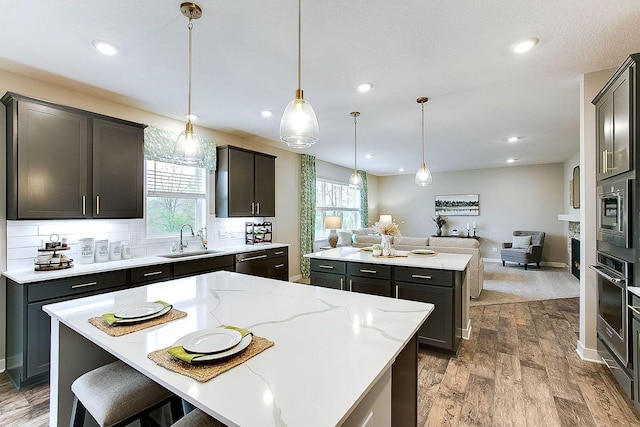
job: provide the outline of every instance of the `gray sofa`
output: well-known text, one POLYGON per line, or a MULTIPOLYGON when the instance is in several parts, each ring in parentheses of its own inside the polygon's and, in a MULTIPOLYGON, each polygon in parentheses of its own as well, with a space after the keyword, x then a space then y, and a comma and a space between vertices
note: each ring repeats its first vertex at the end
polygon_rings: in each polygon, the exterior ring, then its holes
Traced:
MULTIPOLYGON (((443 237, 412 237, 398 236, 392 238, 392 246, 397 250, 401 250, 408 251, 416 249, 431 249, 437 252, 465 254, 472 256, 468 268, 467 276, 469 293, 472 299, 478 299, 483 288, 484 266, 480 251, 480 245, 478 240, 471 238, 443 237)), ((352 238, 353 241, 352 246, 361 248, 371 246, 382 241, 380 235, 368 234, 354 230, 352 238)))

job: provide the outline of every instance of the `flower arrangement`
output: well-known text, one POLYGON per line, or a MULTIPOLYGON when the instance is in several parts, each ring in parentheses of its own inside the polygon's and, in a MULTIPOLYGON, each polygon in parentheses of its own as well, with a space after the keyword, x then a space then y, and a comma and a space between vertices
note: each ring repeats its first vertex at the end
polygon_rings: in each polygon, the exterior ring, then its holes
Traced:
POLYGON ((382 235, 387 235, 400 236, 401 234, 399 230, 398 224, 394 221, 390 223, 382 223, 376 222, 373 227, 374 229, 382 235))
POLYGON ((439 229, 440 229, 447 223, 448 219, 447 217, 440 215, 438 215, 434 218, 432 218, 433 220, 436 224, 438 228, 439 229))

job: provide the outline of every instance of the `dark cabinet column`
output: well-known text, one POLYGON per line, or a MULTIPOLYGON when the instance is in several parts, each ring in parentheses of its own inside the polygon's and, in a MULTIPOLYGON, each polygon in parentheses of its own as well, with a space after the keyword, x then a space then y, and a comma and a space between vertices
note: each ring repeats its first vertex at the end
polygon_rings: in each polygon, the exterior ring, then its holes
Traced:
POLYGON ((251 209, 254 202, 254 155, 249 152, 237 150, 229 150, 229 162, 228 175, 229 175, 228 192, 229 216, 252 216, 253 213, 251 209))
POLYGON ((268 217, 275 217, 275 158, 269 156, 255 155, 254 168, 255 172, 254 183, 255 201, 256 205, 255 214, 259 216, 268 217))

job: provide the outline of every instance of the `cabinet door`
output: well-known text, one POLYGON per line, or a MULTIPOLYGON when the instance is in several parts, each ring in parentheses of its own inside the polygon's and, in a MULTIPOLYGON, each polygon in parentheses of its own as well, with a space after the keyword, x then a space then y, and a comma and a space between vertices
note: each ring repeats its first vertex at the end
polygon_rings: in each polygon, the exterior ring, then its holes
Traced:
POLYGON ((228 203, 229 217, 240 217, 253 216, 252 207, 254 203, 254 154, 240 150, 229 149, 228 180, 228 203))
POLYGON ((630 138, 630 77, 631 67, 626 72, 621 75, 612 89, 613 107, 613 133, 612 137, 613 149, 613 166, 611 175, 615 175, 630 170, 631 149, 630 138))
POLYGON ((386 279, 377 279, 365 277, 353 276, 348 276, 348 289, 353 292, 363 293, 373 295, 385 296, 389 297, 392 296, 391 287, 391 282, 386 279))
POLYGON ((310 283, 311 285, 340 290, 345 290, 345 275, 341 274, 335 274, 322 272, 312 271, 310 273, 310 283))
POLYGON ((631 335, 633 350, 634 381, 634 404, 636 409, 640 411, 640 320, 634 317, 632 321, 632 337, 631 335))
POLYGON ((98 119, 93 119, 93 188, 92 209, 94 218, 143 218, 143 200, 144 194, 143 179, 144 169, 143 150, 144 132, 142 127, 98 119))
POLYGON ((419 334, 420 342, 429 345, 449 350, 453 350, 454 340, 454 315, 453 311, 454 297, 454 289, 450 287, 414 284, 402 282, 395 282, 396 298, 431 303, 436 306, 423 325, 419 330, 419 334))
POLYGON ((255 213, 257 216, 270 217, 275 217, 275 158, 268 156, 264 156, 256 154, 254 159, 255 183, 255 200, 256 206, 255 213))
POLYGON ((17 170, 18 180, 17 213, 18 219, 83 218, 85 211, 83 202, 87 194, 87 118, 78 114, 34 103, 19 100, 18 107, 17 170))
POLYGON ((609 168, 613 167, 613 113, 612 100, 610 94, 606 94, 596 106, 597 134, 597 150, 598 154, 597 165, 598 163, 597 176, 598 180, 609 177, 609 168))
POLYGON ((26 348, 26 375, 25 379, 33 378, 37 375, 48 372, 50 361, 50 316, 42 310, 43 305, 49 304, 55 301, 47 301, 28 304, 27 309, 26 348))

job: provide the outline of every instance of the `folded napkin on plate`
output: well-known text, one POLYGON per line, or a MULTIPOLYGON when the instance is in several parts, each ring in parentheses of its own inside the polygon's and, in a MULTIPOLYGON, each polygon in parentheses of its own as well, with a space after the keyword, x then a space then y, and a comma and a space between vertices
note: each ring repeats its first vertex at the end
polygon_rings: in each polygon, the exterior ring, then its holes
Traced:
MULTIPOLYGON (((107 324, 112 325, 118 321, 124 319, 115 316, 114 313, 106 313, 101 316, 102 318, 107 324)), ((162 304, 165 308, 171 306, 171 304, 169 304, 163 301, 155 301, 155 303, 162 304)))
MULTIPOLYGON (((186 351, 181 345, 177 345, 169 348, 167 350, 172 356, 188 363, 192 363, 193 359, 197 357, 203 356, 206 354, 192 353, 186 351)), ((228 329, 232 329, 240 332, 243 338, 247 335, 252 333, 248 330, 237 327, 229 325, 225 325, 224 328, 228 329)))

